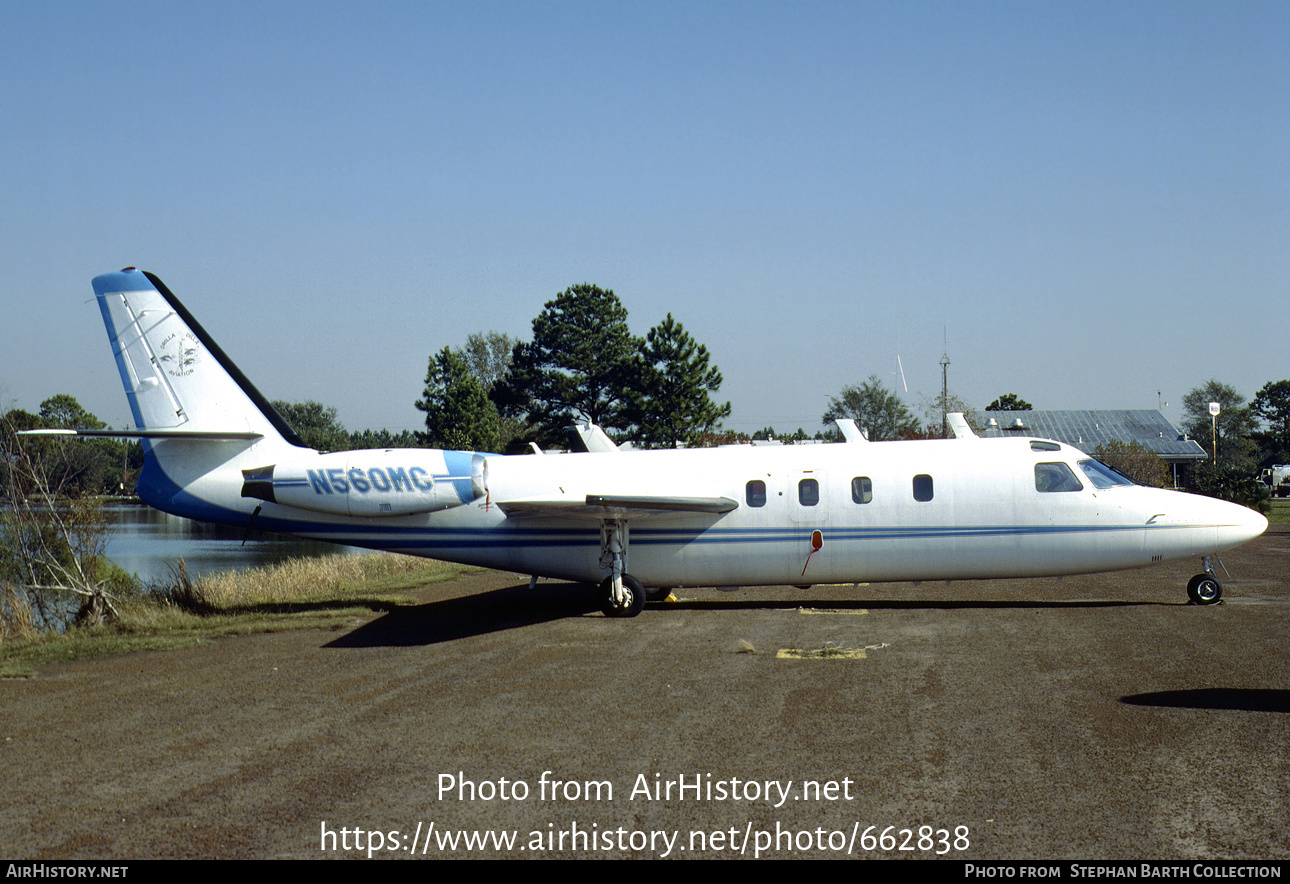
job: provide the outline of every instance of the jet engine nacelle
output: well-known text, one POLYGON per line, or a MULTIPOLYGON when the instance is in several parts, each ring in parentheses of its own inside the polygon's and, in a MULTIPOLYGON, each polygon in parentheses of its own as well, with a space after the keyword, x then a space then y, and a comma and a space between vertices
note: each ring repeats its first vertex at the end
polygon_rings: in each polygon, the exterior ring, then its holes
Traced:
POLYGON ((472 461, 483 457, 466 452, 419 449, 385 449, 315 454, 258 468, 243 470, 242 496, 323 513, 367 517, 394 516, 425 513, 461 505, 483 494, 479 480, 472 480, 472 461))

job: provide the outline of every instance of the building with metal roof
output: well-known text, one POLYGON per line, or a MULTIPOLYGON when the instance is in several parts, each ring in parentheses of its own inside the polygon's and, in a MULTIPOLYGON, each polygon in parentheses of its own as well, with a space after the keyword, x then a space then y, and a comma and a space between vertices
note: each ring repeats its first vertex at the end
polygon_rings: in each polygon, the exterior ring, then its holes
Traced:
POLYGON ((1136 443, 1158 455, 1169 464, 1176 481, 1178 466, 1202 461, 1209 456, 1198 442, 1187 437, 1178 430, 1157 410, 1035 410, 1031 411, 982 411, 975 414, 979 435, 986 437, 1000 437, 1014 435, 1043 437, 1066 443, 1090 453, 1108 442, 1136 443))

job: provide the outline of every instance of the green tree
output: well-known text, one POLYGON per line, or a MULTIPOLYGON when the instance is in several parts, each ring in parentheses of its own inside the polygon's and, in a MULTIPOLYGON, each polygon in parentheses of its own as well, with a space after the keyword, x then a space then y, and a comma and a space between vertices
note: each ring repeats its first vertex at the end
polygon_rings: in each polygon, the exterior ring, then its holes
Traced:
MULTIPOLYGON (((48 440, 31 440, 30 452, 39 460, 39 468, 47 478, 50 485, 66 494, 116 494, 122 483, 121 471, 127 454, 124 443, 109 438, 79 439, 75 445, 54 445, 48 440)), ((103 430, 107 425, 82 407, 74 397, 68 394, 58 394, 45 399, 40 406, 39 420, 34 428, 48 428, 90 430, 103 430)))
POLYGON ((498 415, 502 450, 514 440, 523 435, 526 426, 524 410, 516 407, 505 408, 504 396, 500 396, 502 384, 507 375, 515 349, 519 342, 514 338, 503 333, 491 331, 469 335, 464 346, 453 351, 466 362, 471 374, 477 378, 493 403, 498 415))
POLYGON ((1126 443, 1117 439, 1101 444, 1093 453, 1097 459, 1110 466, 1139 484, 1161 488, 1170 488, 1171 484, 1168 466, 1162 458, 1136 441, 1126 443))
POLYGON ((425 413, 426 432, 417 434, 421 443, 433 447, 452 450, 496 452, 501 450, 502 440, 498 412, 479 378, 473 373, 467 360, 457 351, 446 347, 430 359, 422 398, 416 402, 416 407, 425 413))
POLYGON ((582 419, 592 421, 607 431, 628 429, 631 425, 631 388, 638 366, 636 355, 642 343, 629 332, 626 310, 614 292, 585 283, 569 288, 545 305, 543 311, 532 321, 533 340, 516 345, 505 380, 498 387, 494 400, 506 413, 524 413, 537 438, 548 443, 563 439, 563 429, 582 419))
POLYGON ((104 429, 106 425, 95 416, 84 409, 74 397, 68 394, 57 394, 44 400, 40 406, 40 415, 47 427, 67 429, 86 429, 93 430, 104 429))
POLYGON ((708 349, 697 342, 669 312, 663 321, 649 331, 640 354, 638 373, 634 381, 630 419, 636 426, 636 440, 645 445, 673 447, 679 443, 690 445, 700 436, 712 433, 731 412, 730 402, 719 405, 713 402, 710 394, 718 390, 722 382, 721 372, 711 364, 708 349))
POLYGON ((55 449, 49 440, 38 437, 20 437, 18 433, 29 430, 47 428, 48 424, 38 416, 24 410, 15 408, 7 412, 0 421, 0 471, 2 471, 3 489, 9 499, 19 499, 36 493, 35 487, 28 484, 28 470, 19 469, 19 458, 24 456, 32 461, 44 471, 44 463, 55 449))
POLYGON ((732 430, 720 430, 711 432, 700 434, 689 444, 691 448, 702 448, 719 447, 725 445, 747 444, 753 440, 745 433, 732 430))
POLYGON ((781 434, 769 426, 757 431, 750 437, 749 441, 774 441, 787 445, 808 441, 835 442, 842 442, 842 437, 835 426, 830 425, 821 431, 817 431, 813 437, 800 427, 794 432, 781 434))
POLYGON ((349 434, 339 421, 336 408, 313 400, 294 402, 274 400, 271 404, 309 447, 322 451, 342 451, 351 448, 349 434))
POLYGON ((925 422, 922 429, 904 438, 942 439, 946 434, 953 436, 953 431, 948 429, 946 415, 953 413, 962 413, 974 433, 979 431, 974 410, 964 399, 951 391, 944 395, 939 393, 933 397, 922 399, 921 408, 925 422))
POLYGON ((420 442, 415 433, 405 429, 396 434, 386 429, 367 429, 362 431, 349 433, 350 447, 355 450, 398 448, 412 448, 420 446, 420 442))
POLYGON ((506 376, 517 340, 503 333, 491 331, 484 333, 473 333, 468 335, 465 345, 456 351, 466 362, 471 373, 478 379, 485 390, 489 391, 506 376))
POLYGON ((1190 391, 1183 398, 1184 413, 1183 428, 1188 435, 1197 441, 1213 456, 1213 431, 1216 426, 1219 465, 1251 473, 1255 465, 1253 457, 1255 446, 1252 438, 1256 425, 1254 414, 1244 398, 1230 385, 1211 379, 1190 391), (1210 405, 1213 401, 1220 404, 1220 413, 1216 422, 1211 422, 1210 405))
MULTIPOLYGON (((82 455, 85 447, 105 440, 80 440, 18 436, 21 430, 47 427, 51 420, 13 409, 4 417, 0 431, 4 479, 0 492, 0 634, 36 627, 65 629, 75 624, 92 624, 116 616, 114 593, 131 588, 133 581, 104 557, 109 523, 97 488, 82 481, 82 475, 65 467, 82 455)), ((84 420, 78 405, 67 413, 84 420)), ((76 404, 71 397, 57 397, 65 405, 76 404)))
POLYGON ((1245 465, 1230 465, 1223 462, 1222 445, 1220 441, 1220 463, 1216 466, 1208 459, 1191 466, 1188 471, 1188 487, 1191 491, 1241 504, 1266 513, 1268 509, 1269 488, 1259 481, 1252 467, 1245 465))
POLYGON ((1015 394, 1011 393, 1007 393, 1000 396, 994 400, 986 407, 985 411, 1026 411, 1033 410, 1033 406, 1015 394))
POLYGON ((918 423, 898 396, 888 390, 875 374, 858 386, 845 386, 838 397, 832 397, 822 420, 826 425, 839 418, 853 418, 870 441, 885 441, 912 437, 919 432, 918 423))
POLYGON ((1283 463, 1290 459, 1290 379, 1266 383, 1256 394, 1251 404, 1252 413, 1265 422, 1268 429, 1262 436, 1263 444, 1262 461, 1267 462, 1283 463))

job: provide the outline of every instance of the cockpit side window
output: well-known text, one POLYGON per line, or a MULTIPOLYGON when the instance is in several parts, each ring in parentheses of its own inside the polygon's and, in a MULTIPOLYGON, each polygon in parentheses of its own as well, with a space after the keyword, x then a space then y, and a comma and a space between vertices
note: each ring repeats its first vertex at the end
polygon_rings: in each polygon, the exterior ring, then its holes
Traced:
POLYGON ((1082 484, 1076 476, 1072 469, 1064 462, 1053 462, 1049 463, 1037 463, 1034 468, 1035 486, 1038 491, 1043 493, 1079 491, 1083 489, 1082 484))
POLYGON ((1096 488, 1103 489, 1118 486, 1127 486, 1135 484, 1131 480, 1105 464, 1092 458, 1078 461, 1078 465, 1096 488))

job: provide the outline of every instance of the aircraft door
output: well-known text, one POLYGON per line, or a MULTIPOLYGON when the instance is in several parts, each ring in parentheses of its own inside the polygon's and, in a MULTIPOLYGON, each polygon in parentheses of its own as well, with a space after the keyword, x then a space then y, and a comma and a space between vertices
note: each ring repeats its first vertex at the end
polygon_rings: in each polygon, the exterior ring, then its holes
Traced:
POLYGON ((790 554, 795 570, 802 572, 803 583, 811 583, 813 574, 819 579, 824 579, 824 569, 830 557, 828 519, 831 492, 825 474, 817 470, 804 470, 791 473, 787 476, 785 499, 791 521, 793 540, 790 554))

